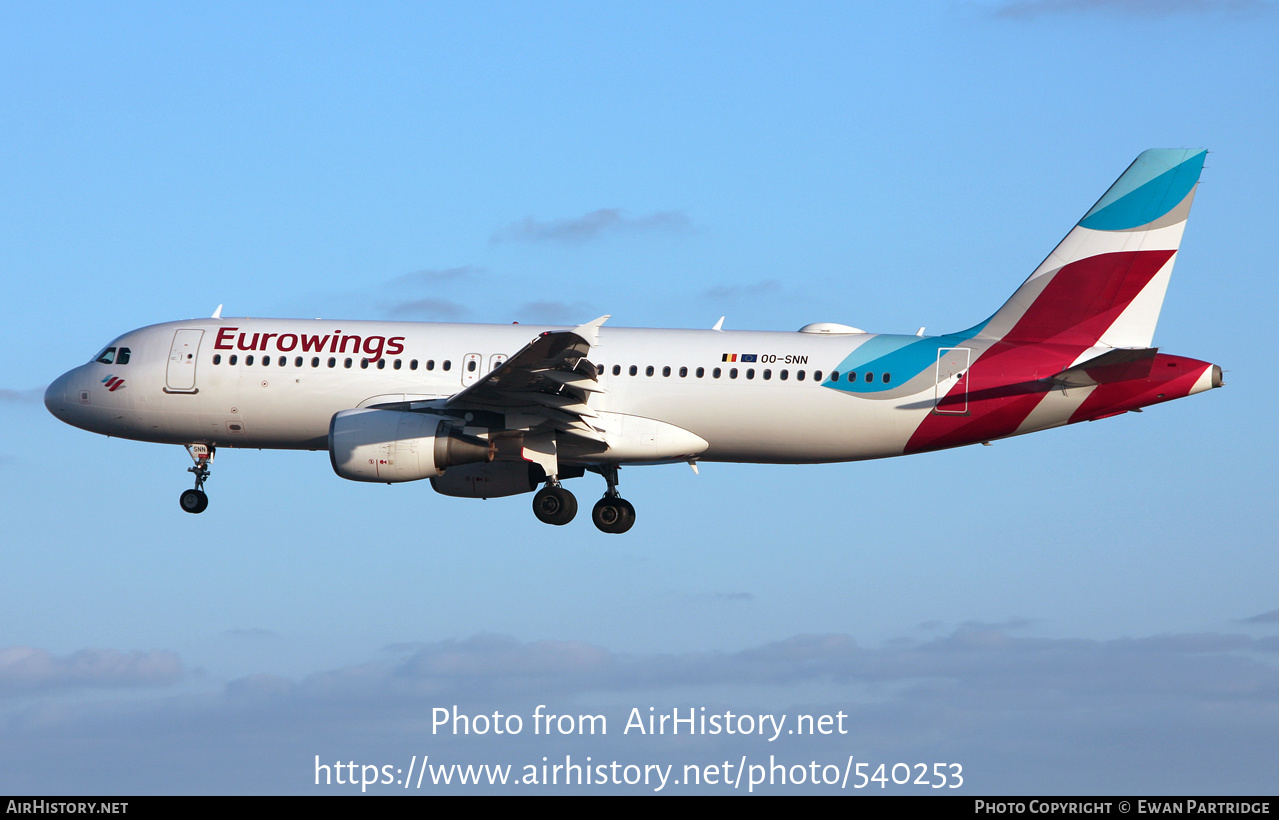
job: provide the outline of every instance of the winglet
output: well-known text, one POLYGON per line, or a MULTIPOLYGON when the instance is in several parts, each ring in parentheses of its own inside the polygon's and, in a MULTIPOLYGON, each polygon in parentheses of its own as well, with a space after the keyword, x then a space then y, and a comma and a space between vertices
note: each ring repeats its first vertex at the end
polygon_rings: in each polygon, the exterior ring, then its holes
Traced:
POLYGON ((222 304, 219 304, 215 311, 213 313, 211 317, 215 319, 220 319, 223 306, 222 304))
POLYGON ((574 327, 573 332, 588 342, 592 347, 598 345, 598 332, 603 323, 607 321, 612 316, 607 314, 588 323, 574 327))
POLYGON ((712 330, 721 331, 724 322, 726 317, 722 315, 712 328, 712 330))

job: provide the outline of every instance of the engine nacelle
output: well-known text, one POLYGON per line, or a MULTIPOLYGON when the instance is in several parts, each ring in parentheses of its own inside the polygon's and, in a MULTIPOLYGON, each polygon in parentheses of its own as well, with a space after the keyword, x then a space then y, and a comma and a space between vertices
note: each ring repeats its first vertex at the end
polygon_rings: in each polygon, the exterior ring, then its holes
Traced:
POLYGON ((524 461, 502 462, 484 464, 470 464, 449 470, 446 474, 431 478, 431 485, 436 492, 447 496, 471 498, 495 498, 521 494, 533 491, 546 479, 545 471, 536 463, 524 461))
POLYGON ((387 483, 410 481, 439 476, 449 467, 490 462, 496 450, 491 442, 454 431, 436 415, 379 409, 353 409, 341 411, 334 415, 330 423, 329 450, 333 468, 338 475, 349 480, 387 483))

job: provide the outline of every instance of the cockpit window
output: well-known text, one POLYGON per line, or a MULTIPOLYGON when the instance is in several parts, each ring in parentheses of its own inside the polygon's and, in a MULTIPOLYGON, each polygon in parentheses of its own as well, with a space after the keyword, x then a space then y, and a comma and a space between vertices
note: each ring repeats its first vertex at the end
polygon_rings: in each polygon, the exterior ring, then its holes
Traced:
POLYGON ((123 365, 128 364, 130 357, 130 349, 125 347, 107 347, 93 360, 98 363, 123 365))

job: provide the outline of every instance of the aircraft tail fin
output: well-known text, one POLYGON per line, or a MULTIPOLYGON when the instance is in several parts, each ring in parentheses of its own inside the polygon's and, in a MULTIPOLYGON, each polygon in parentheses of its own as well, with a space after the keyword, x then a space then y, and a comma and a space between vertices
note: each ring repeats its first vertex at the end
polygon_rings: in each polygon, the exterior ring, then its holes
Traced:
POLYGON ((1089 211, 999 311, 979 328, 979 335, 1016 343, 1056 343, 1087 347, 1149 348, 1174 262, 1207 152, 1202 150, 1156 149, 1143 152, 1089 211))

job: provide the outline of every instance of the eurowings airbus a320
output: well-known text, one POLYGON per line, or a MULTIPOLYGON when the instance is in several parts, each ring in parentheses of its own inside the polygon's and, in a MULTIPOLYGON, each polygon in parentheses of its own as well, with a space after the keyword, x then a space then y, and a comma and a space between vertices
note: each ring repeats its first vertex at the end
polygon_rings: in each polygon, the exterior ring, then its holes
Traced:
POLYGON ((491 498, 533 492, 533 513, 546 524, 565 525, 576 515, 577 500, 560 482, 592 472, 602 475, 607 488, 591 515, 602 532, 625 533, 635 521, 635 508, 618 494, 618 467, 645 463, 700 462, 815 463, 880 458, 955 447, 1107 417, 1222 386, 1219 366, 1157 351, 1151 340, 1207 152, 1151 149, 1143 152, 1001 308, 973 328, 940 336, 873 334, 842 324, 813 323, 794 333, 604 327, 607 315, 577 327, 225 318, 168 322, 128 332, 48 386, 44 401, 53 415, 74 426, 110 436, 187 446, 196 484, 180 496, 183 511, 201 513, 209 502, 203 490, 217 448, 327 449, 335 473, 355 481, 395 483, 429 478, 436 492, 458 497, 491 498))

